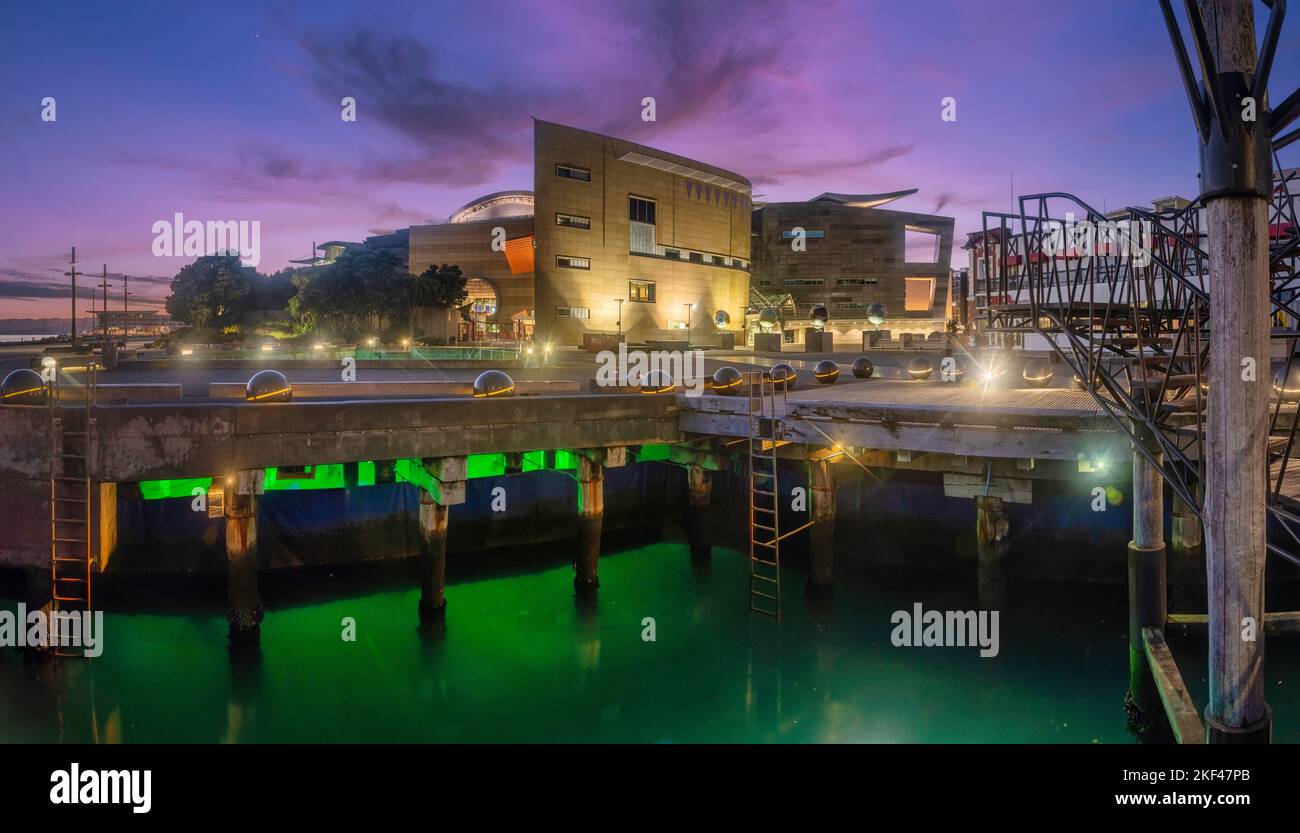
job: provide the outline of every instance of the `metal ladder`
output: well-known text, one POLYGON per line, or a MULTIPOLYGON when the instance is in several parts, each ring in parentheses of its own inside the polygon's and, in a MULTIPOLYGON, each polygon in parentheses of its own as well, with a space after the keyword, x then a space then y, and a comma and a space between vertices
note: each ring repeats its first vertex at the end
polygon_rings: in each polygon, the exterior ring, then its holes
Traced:
POLYGON ((777 449, 789 442, 782 438, 781 420, 785 417, 788 401, 785 383, 777 385, 768 371, 755 370, 747 372, 749 464, 749 516, 750 536, 749 559, 749 610, 780 620, 780 545, 783 540, 811 526, 811 521, 783 534, 780 530, 777 449))
MULTIPOLYGON (((49 471, 51 536, 52 614, 67 610, 90 610, 92 569, 94 562, 91 544, 92 488, 90 459, 93 446, 94 420, 92 413, 96 397, 96 365, 92 362, 87 365, 85 387, 65 390, 58 371, 47 385, 49 424, 49 471)), ((82 652, 66 650, 56 644, 54 653, 59 656, 82 656, 82 652)), ((58 620, 52 615, 49 621, 52 630, 58 620)))

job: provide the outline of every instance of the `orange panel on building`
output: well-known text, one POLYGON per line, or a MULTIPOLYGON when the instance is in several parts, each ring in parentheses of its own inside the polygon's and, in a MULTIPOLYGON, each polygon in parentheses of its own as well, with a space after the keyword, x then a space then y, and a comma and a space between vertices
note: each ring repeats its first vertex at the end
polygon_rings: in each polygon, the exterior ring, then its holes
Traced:
POLYGON ((534 271, 535 255, 534 241, 533 235, 505 241, 505 252, 511 273, 516 276, 530 274, 534 271))

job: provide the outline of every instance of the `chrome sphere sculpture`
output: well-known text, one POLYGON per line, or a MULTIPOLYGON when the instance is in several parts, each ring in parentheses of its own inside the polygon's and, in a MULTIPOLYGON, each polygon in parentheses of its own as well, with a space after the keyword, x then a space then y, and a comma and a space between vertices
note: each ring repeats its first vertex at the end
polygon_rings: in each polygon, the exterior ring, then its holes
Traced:
POLYGON ((776 310, 770 307, 766 307, 760 311, 758 319, 759 326, 765 331, 770 331, 778 325, 779 321, 779 316, 776 310))
POLYGON ((794 389, 797 383, 798 377, 794 368, 789 363, 778 363, 771 368, 767 373, 768 377, 773 381, 773 385, 776 390, 783 390, 788 391, 794 389))
POLYGON ((659 394, 672 392, 674 388, 674 383, 670 375, 665 371, 656 369, 645 374, 642 378, 640 384, 640 392, 644 394, 659 394))
POLYGON ((819 383, 826 384, 832 384, 837 380, 840 372, 838 364, 832 360, 821 360, 815 367, 814 372, 815 377, 819 383))
POLYGON ((967 370, 964 360, 959 357, 953 356, 948 356, 941 359, 940 368, 941 379, 946 382, 961 382, 965 377, 967 370))
POLYGON ((503 371, 497 370, 487 370, 480 374, 476 379, 473 386, 473 397, 480 398, 503 396, 512 396, 515 391, 515 385, 511 377, 503 371))
POLYGON ((812 309, 810 313, 810 320, 814 328, 819 330, 824 329, 829 320, 829 313, 826 307, 821 304, 817 304, 812 309))
POLYGON ((712 379, 712 388, 714 393, 727 396, 734 395, 739 390, 743 380, 742 374, 736 368, 729 366, 723 366, 714 373, 712 379))
POLYGON ((930 359, 923 357, 916 357, 909 363, 907 371, 913 380, 925 380, 929 379, 933 372, 933 364, 930 359))
POLYGON ((871 377, 874 371, 874 366, 868 357, 863 356, 856 358, 852 364, 852 374, 857 378, 865 379, 871 377))
POLYGON ((887 311, 885 305, 879 302, 876 302, 869 305, 867 309, 867 315, 868 321, 877 327, 877 328, 887 320, 887 311))
POLYGON ((1047 360, 1040 358, 1033 358, 1026 363, 1021 376, 1029 387, 1042 388, 1049 386, 1052 380, 1054 373, 1050 364, 1047 360))
POLYGON ((45 403, 47 398, 47 390, 41 375, 34 370, 27 368, 20 368, 8 373, 0 384, 0 400, 5 404, 39 405, 45 403))
POLYGON ((292 398, 292 387, 284 374, 279 371, 271 369, 267 369, 255 373, 249 380, 246 386, 246 402, 289 402, 292 398))
POLYGON ((1293 362, 1288 375, 1284 366, 1275 375, 1273 381, 1273 391, 1282 401, 1290 403, 1300 401, 1300 362, 1293 362))
POLYGON ((726 310, 720 309, 715 313, 714 322, 718 329, 725 329, 730 322, 730 315, 726 310))

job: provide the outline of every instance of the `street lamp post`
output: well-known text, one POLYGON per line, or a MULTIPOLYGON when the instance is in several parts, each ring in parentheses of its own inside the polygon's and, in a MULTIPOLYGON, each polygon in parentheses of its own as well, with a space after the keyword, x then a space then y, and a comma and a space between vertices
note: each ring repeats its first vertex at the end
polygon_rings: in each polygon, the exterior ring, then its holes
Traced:
POLYGON ((687 303, 683 305, 687 308, 686 325, 687 323, 687 341, 686 346, 688 350, 690 346, 691 330, 691 314, 695 305, 694 303, 687 303))
POLYGON ((617 320, 616 324, 617 330, 617 334, 621 336, 621 307, 624 301, 624 298, 616 298, 615 300, 618 306, 617 309, 617 320))

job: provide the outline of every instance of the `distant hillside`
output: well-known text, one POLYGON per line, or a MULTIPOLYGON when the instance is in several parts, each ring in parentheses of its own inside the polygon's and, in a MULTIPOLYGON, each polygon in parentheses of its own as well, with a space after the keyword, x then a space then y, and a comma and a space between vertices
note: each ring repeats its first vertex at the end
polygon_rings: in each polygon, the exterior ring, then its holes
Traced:
MULTIPOLYGON (((47 333, 53 335, 69 332, 69 318, 39 318, 35 319, 21 318, 13 319, 0 319, 0 335, 37 335, 47 333)), ((87 331, 91 328, 93 320, 89 318, 78 319, 78 332, 87 331)))

